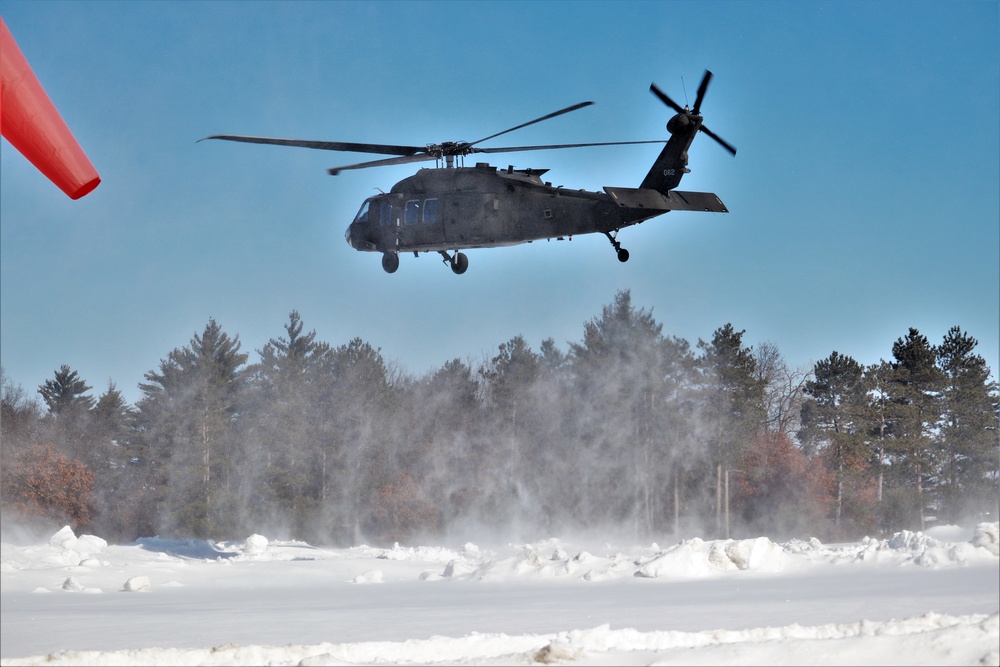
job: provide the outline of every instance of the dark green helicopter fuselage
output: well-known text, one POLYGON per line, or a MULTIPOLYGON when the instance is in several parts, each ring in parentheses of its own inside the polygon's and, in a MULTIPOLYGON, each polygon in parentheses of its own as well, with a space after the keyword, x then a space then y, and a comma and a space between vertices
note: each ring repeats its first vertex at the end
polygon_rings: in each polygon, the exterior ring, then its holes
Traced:
POLYGON ((469 168, 420 169, 416 174, 397 183, 389 193, 377 195, 365 201, 348 231, 348 243, 356 249, 383 252, 428 252, 505 246, 545 239, 568 238, 579 234, 612 231, 647 219, 663 212, 619 207, 606 192, 564 189, 542 181, 540 177, 547 170, 503 169, 481 163, 469 168))
POLYGON ((672 191, 663 194, 651 189, 607 188, 603 191, 571 190, 540 180, 546 170, 498 168, 481 162, 474 167, 423 169, 396 184, 389 193, 377 195, 366 200, 347 231, 347 241, 355 249, 382 253, 429 252, 507 246, 544 239, 564 239, 587 233, 610 233, 673 210, 727 211, 715 194, 672 191))

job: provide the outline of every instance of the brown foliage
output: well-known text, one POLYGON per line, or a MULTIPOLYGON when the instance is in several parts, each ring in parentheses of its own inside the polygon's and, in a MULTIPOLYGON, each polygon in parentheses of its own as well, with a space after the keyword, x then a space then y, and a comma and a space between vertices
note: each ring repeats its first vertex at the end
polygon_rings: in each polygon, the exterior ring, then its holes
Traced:
MULTIPOLYGON (((835 536, 838 539, 855 539, 863 535, 875 534, 877 514, 879 508, 877 479, 869 461, 862 453, 854 451, 846 451, 841 453, 843 465, 840 475, 843 482, 843 490, 841 524, 835 536)), ((822 452, 821 456, 832 478, 838 469, 835 448, 829 447, 822 452)))
POLYGON ((393 482, 384 484, 379 491, 372 515, 387 538, 396 541, 408 538, 418 531, 437 528, 439 516, 437 508, 426 497, 408 473, 400 473, 393 482))
POLYGON ((820 533, 832 502, 833 478, 826 470, 804 454, 785 433, 772 431, 758 434, 740 464, 742 474, 735 476, 736 502, 744 509, 741 513, 748 522, 763 527, 775 526, 794 533, 808 531, 813 535, 820 533))
POLYGON ((76 528, 90 521, 93 496, 94 475, 87 465, 60 452, 52 444, 36 445, 6 455, 1 472, 3 493, 2 506, 5 512, 14 512, 26 517, 42 517, 72 523, 76 528))

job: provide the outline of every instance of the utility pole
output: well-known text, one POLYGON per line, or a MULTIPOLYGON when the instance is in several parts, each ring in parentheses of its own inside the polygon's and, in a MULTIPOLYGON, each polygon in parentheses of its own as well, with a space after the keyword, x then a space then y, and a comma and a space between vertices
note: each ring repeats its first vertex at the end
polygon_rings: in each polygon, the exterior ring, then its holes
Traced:
POLYGON ((729 499, 729 477, 730 473, 743 473, 744 471, 736 469, 727 469, 724 474, 724 513, 725 535, 726 540, 730 538, 730 522, 729 499))

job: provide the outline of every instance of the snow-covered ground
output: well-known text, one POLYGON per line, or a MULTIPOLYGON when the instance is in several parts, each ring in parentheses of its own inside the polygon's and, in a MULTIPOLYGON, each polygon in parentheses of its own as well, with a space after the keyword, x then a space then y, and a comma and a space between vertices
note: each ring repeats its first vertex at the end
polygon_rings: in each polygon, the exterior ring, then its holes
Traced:
POLYGON ((953 527, 827 546, 815 540, 776 543, 764 537, 748 540, 687 540, 668 545, 586 544, 556 539, 491 548, 469 543, 457 547, 419 546, 320 548, 302 542, 269 540, 257 534, 235 543, 151 538, 119 546, 65 529, 32 544, 8 537, 0 555, 0 663, 7 665, 158 665, 525 664, 548 663, 581 665, 694 664, 1000 664, 1000 566, 997 523, 986 523, 969 530, 953 527))

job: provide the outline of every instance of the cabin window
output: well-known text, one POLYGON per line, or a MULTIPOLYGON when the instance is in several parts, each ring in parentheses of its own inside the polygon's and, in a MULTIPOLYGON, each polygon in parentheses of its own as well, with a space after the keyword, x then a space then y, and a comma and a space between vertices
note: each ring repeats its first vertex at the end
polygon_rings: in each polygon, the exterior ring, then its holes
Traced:
POLYGON ((436 223, 437 221, 438 200, 434 198, 424 200, 423 217, 423 223, 436 223))
POLYGON ((383 201, 381 205, 380 212, 379 222, 381 226, 389 226, 392 221, 392 207, 391 203, 387 201, 383 201))
POLYGON ((419 222, 420 212, 420 200, 410 200, 406 202, 404 212, 404 224, 411 225, 419 222))
POLYGON ((363 223, 367 222, 368 215, 369 211, 370 201, 372 200, 366 200, 362 205, 360 209, 355 217, 354 222, 363 223))

